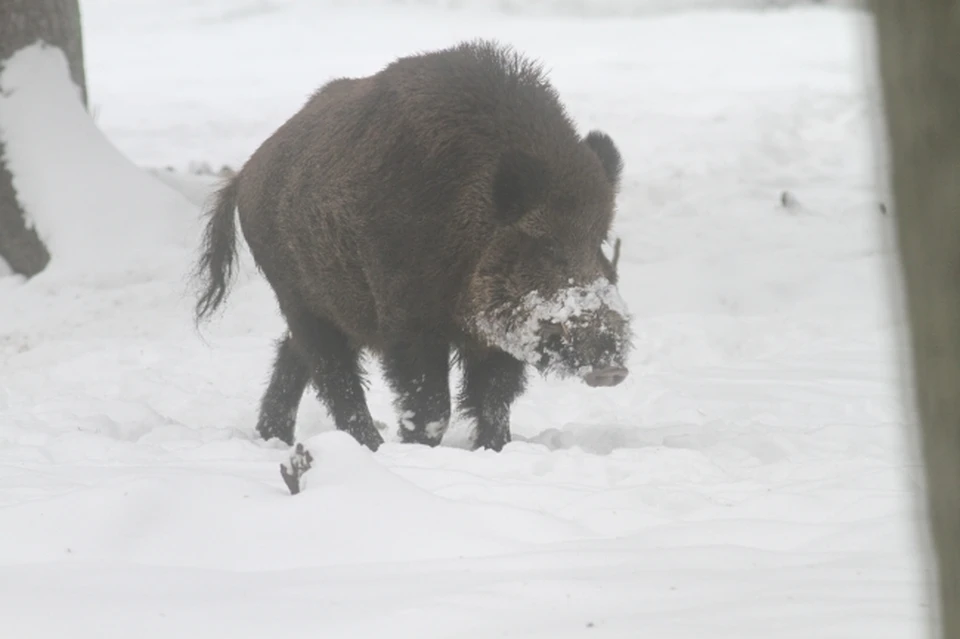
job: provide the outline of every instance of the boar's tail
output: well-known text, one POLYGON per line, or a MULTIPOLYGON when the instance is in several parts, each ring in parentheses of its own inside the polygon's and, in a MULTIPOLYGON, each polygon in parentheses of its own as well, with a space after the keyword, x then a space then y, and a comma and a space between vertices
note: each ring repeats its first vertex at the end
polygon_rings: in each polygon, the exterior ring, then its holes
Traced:
POLYGON ((236 232, 235 213, 239 178, 239 174, 230 178, 216 193, 214 206, 208 213, 209 218, 203 236, 200 257, 196 266, 195 275, 203 284, 203 290, 195 306, 195 319, 198 324, 217 309, 227 296, 230 282, 234 273, 236 261, 236 232))

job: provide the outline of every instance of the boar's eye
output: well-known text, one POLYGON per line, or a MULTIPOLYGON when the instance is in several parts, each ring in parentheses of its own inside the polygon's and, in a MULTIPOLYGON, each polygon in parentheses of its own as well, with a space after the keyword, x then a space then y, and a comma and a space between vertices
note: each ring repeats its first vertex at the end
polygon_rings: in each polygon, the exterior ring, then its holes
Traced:
POLYGON ((548 176, 546 163, 539 159, 521 151, 507 151, 500 157, 494 177, 492 197, 494 206, 494 217, 500 224, 511 225, 541 203, 546 191, 548 176))

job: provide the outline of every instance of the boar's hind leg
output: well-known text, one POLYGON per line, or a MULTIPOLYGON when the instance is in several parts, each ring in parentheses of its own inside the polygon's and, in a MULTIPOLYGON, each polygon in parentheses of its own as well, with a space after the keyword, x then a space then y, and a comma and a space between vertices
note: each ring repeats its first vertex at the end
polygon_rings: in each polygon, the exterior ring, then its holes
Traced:
POLYGON ((362 383, 358 349, 351 344, 345 334, 329 321, 297 308, 284 305, 283 311, 292 336, 304 364, 309 370, 320 401, 324 404, 334 419, 337 428, 350 434, 361 444, 376 452, 384 439, 377 430, 368 407, 362 383))
POLYGON ((288 334, 279 342, 272 375, 266 391, 261 401, 260 413, 256 429, 259 435, 266 440, 276 437, 288 445, 292 445, 294 438, 295 421, 304 390, 309 381, 309 371, 295 347, 291 338, 288 334))
POLYGON ((383 359, 385 377, 396 395, 396 405, 400 419, 399 436, 404 443, 418 443, 437 447, 449 425, 450 415, 449 367, 449 346, 442 342, 431 342, 404 346, 390 349, 383 359))
POLYGON ((475 448, 488 448, 498 451, 511 441, 510 424, 510 406, 523 391, 527 382, 523 363, 508 354, 498 351, 492 351, 485 354, 462 353, 463 377, 459 400, 461 409, 476 422, 475 448))

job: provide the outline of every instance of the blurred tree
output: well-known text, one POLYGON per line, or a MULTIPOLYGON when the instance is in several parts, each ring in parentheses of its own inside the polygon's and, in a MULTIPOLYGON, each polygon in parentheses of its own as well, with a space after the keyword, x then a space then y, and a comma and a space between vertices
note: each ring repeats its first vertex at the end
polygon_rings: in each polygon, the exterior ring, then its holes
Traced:
POLYGON ((919 423, 919 443, 924 463, 926 499, 932 554, 936 567, 937 637, 960 639, 960 0, 874 0, 880 81, 889 143, 899 265, 903 277, 909 340, 905 343, 904 360, 911 375, 910 395, 919 423))
MULTIPOLYGON (((86 85, 83 55, 82 31, 80 17, 79 0, 0 0, 0 74, 4 62, 19 50, 40 40, 49 45, 59 47, 64 53, 68 61, 72 78, 81 91, 83 103, 87 106, 86 85)), ((13 177, 3 161, 3 140, 0 136, 0 254, 15 272, 31 277, 45 268, 50 258, 49 252, 35 231, 25 225, 24 214, 13 187, 13 177)))

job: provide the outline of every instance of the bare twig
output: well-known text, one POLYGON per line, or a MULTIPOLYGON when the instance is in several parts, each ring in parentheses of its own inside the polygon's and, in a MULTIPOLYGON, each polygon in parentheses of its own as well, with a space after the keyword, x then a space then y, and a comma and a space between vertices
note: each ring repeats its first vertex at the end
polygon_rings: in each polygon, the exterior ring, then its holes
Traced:
POLYGON ((295 448, 288 463, 281 464, 280 469, 281 477, 292 495, 298 494, 301 490, 300 477, 311 468, 314 460, 310 452, 303 447, 302 443, 298 443, 295 448))

